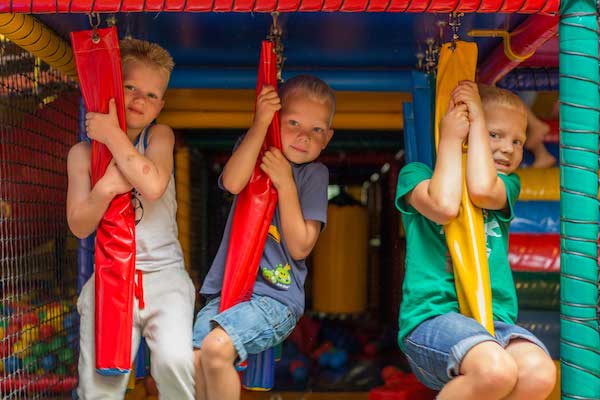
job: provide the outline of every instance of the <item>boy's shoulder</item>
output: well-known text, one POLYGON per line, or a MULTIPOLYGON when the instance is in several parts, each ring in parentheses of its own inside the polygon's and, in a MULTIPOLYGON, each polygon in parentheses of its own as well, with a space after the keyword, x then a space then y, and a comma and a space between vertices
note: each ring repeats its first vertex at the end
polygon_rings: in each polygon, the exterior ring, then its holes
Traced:
POLYGON ((293 164, 293 170, 294 180, 297 187, 298 193, 310 193, 314 192, 318 193, 327 188, 329 184, 329 172, 327 167, 320 162, 313 161, 311 162, 299 165, 293 164))
POLYGON ((156 123, 148 127, 148 133, 149 137, 163 136, 168 137, 173 137, 174 139, 174 133, 172 128, 168 125, 160 123, 156 123))
POLYGON ((305 179, 311 179, 326 178, 328 183, 329 176, 329 172, 327 167, 322 163, 318 161, 314 161, 298 165, 299 164, 293 164, 294 173, 298 178, 305 179))
POLYGON ((87 141, 80 141, 72 146, 69 151, 67 161, 69 163, 77 162, 88 161, 88 164, 91 157, 91 144, 87 141))
POLYGON ((424 180, 431 179, 433 175, 433 169, 426 164, 419 162, 410 162, 401 168, 398 178, 397 187, 397 191, 401 191, 403 195, 407 193, 406 189, 412 190, 417 184, 424 180))

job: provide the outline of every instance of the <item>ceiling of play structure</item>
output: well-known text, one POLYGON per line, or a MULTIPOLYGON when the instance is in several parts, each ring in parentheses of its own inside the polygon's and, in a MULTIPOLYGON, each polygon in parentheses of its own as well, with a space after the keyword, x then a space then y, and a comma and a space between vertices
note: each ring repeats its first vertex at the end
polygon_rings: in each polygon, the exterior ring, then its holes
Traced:
MULTIPOLYGON (((409 70, 415 67, 417 61, 416 53, 424 51, 428 37, 438 39, 440 30, 437 21, 448 21, 448 14, 380 13, 282 13, 279 19, 284 32, 283 37, 286 58, 285 71, 292 74, 294 70, 330 71, 330 73, 356 71, 362 72, 388 70, 392 71, 409 70)), ((221 69, 226 72, 231 69, 252 68, 256 65, 260 43, 267 33, 272 20, 269 13, 184 13, 155 12, 151 13, 134 13, 100 14, 104 25, 109 15, 114 15, 121 36, 128 35, 157 42, 169 50, 173 56, 178 68, 201 72, 202 68, 221 69)), ((496 47, 502 45, 500 38, 469 38, 466 33, 472 29, 502 29, 513 31, 530 16, 522 14, 468 14, 461 20, 460 35, 467 40, 475 40, 479 46, 479 63, 485 61, 496 47)), ((66 39, 71 30, 89 29, 88 17, 84 14, 38 14, 37 17, 66 39)), ((556 45, 551 42, 540 49, 545 64, 556 58, 556 45)), ((442 31, 446 41, 450 36, 450 30, 448 26, 442 31)), ((528 63, 536 66, 535 55, 528 63)), ((186 83, 176 83, 180 88, 186 83)))

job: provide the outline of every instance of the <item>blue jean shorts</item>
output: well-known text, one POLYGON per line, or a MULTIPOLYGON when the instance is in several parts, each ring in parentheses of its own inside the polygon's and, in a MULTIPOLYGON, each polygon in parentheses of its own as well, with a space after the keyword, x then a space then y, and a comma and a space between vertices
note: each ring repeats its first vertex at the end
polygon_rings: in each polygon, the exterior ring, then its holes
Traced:
POLYGON ((451 312, 425 321, 415 328, 404 340, 405 354, 412 369, 419 380, 431 389, 440 390, 452 379, 460 374, 460 364, 470 349, 481 342, 492 341, 497 343, 505 349, 512 339, 525 339, 539 346, 549 355, 549 352, 541 341, 530 332, 519 326, 496 321, 494 323, 495 336, 490 335, 486 329, 475 320, 455 312, 451 312))
POLYGON ((238 364, 246 360, 248 354, 256 354, 266 350, 282 342, 291 332, 295 326, 296 319, 290 308, 278 301, 266 296, 253 295, 250 300, 236 305, 219 314, 220 297, 212 298, 199 312, 194 323, 193 334, 193 345, 195 349, 201 348, 203 339, 218 325, 225 330, 231 339, 238 354, 238 364))

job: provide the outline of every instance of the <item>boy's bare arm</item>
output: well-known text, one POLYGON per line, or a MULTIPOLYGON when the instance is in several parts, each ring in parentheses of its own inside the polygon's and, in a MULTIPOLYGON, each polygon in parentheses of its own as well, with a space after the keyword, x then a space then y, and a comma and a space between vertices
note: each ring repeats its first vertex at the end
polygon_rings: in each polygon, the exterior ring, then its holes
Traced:
POLYGON ((269 126, 273 118, 275 112, 281 108, 279 97, 273 87, 265 85, 258 96, 255 117, 253 124, 244 137, 240 144, 235 150, 227 162, 224 168, 222 178, 223 185, 226 190, 233 194, 237 194, 242 191, 247 184, 252 174, 269 126))
POLYGON ((68 179, 67 204, 67 219, 69 227, 75 236, 79 238, 85 238, 94 232, 107 209, 112 199, 118 190, 117 186, 113 186, 116 190, 110 188, 109 176, 100 180, 92 189, 91 187, 90 168, 90 159, 91 149, 87 143, 83 142, 76 145, 70 150, 67 161, 68 179))
POLYGON ((281 151, 276 148, 272 148, 263 155, 260 167, 270 178, 278 193, 278 205, 281 221, 281 232, 291 256, 296 260, 300 260, 305 258, 309 255, 317 241, 321 228, 321 222, 313 220, 305 220, 302 211, 295 182, 290 163, 285 157, 281 151))
POLYGON ((436 163, 432 178, 419 183, 414 189, 405 196, 406 202, 411 205, 418 211, 427 218, 442 225, 447 223, 458 214, 462 192, 462 144, 468 133, 469 125, 467 118, 467 110, 465 105, 455 105, 451 100, 449 109, 440 124, 440 138, 436 163))
POLYGON ((173 151, 175 139, 172 129, 165 125, 158 124, 151 127, 148 133, 148 144, 144 155, 140 154, 130 141, 127 136, 121 133, 117 135, 108 136, 106 143, 111 152, 116 163, 128 181, 144 196, 151 200, 155 200, 161 197, 166 189, 173 170, 173 151))
POLYGON ((148 147, 144 156, 138 152, 126 134, 121 130, 118 121, 115 100, 111 99, 109 103, 109 114, 93 113, 87 113, 86 118, 87 133, 90 138, 105 144, 110 150, 117 165, 128 181, 143 195, 152 200, 160 198, 166 189, 172 171, 173 157, 174 135, 170 127, 163 125, 155 125, 149 131, 148 147))
POLYGON ((489 134, 484 124, 472 124, 472 128, 469 138, 469 146, 467 160, 467 186, 470 197, 474 205, 480 208, 491 210, 495 210, 504 209, 507 204, 507 198, 506 189, 503 181, 498 177, 490 147, 489 134))
POLYGON ((489 133, 487 128, 483 110, 476 83, 468 81, 460 83, 453 93, 453 98, 466 104, 469 110, 470 126, 468 141, 466 180, 470 198, 477 207, 493 210, 506 208, 507 199, 504 184, 498 176, 491 150, 489 133))

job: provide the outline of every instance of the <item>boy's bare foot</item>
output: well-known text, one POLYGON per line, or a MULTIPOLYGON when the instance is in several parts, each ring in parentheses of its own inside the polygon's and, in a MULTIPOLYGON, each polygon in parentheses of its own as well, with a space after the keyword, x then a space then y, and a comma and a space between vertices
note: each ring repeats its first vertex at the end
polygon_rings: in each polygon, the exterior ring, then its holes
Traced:
POLYGON ((546 150, 544 145, 542 142, 541 147, 544 147, 544 151, 535 152, 539 154, 534 154, 534 160, 531 167, 536 168, 549 168, 554 166, 556 162, 556 158, 546 150))

